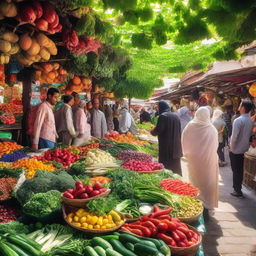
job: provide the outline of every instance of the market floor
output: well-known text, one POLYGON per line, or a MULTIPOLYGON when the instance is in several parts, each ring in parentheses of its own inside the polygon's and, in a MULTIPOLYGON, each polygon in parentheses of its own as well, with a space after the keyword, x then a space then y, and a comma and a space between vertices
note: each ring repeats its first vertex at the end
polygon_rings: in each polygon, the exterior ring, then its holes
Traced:
MULTIPOLYGON (((206 224, 207 233, 204 236, 203 244, 205 253, 205 256, 256 256, 256 193, 243 187, 243 190, 245 197, 244 199, 235 198, 230 195, 232 191, 232 172, 230 167, 230 163, 225 167, 220 168, 220 180, 219 184, 220 188, 220 198, 219 207, 214 212, 212 216, 206 224)), ((225 159, 229 161, 228 157, 225 159)))

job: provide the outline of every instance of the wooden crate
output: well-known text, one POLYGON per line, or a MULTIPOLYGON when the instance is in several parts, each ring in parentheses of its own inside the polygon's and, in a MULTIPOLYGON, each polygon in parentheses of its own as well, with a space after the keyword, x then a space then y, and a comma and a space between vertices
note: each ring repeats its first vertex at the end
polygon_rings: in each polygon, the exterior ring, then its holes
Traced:
POLYGON ((256 174, 253 174, 249 172, 245 171, 244 172, 243 184, 247 187, 255 191, 256 191, 256 174))
POLYGON ((248 154, 249 153, 245 153, 244 156, 244 172, 247 172, 253 175, 256 175, 256 157, 248 154))

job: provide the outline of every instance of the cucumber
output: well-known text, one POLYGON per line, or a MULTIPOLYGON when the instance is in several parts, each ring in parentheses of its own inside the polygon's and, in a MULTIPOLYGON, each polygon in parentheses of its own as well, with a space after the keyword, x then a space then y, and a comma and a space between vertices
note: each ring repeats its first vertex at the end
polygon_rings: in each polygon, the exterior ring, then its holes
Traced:
POLYGON ((108 248, 106 251, 106 256, 126 256, 119 253, 112 249, 108 248))
POLYGON ((170 251, 169 247, 167 245, 164 241, 160 240, 158 240, 161 244, 160 248, 158 248, 160 252, 164 254, 165 255, 167 255, 170 251))
POLYGON ((26 243, 39 250, 43 247, 42 246, 33 240, 29 238, 25 235, 23 234, 18 234, 20 235, 15 235, 15 237, 21 240, 24 240, 26 243))
POLYGON ((133 244, 129 242, 125 244, 125 246, 128 250, 133 251, 134 251, 134 244, 133 244))
POLYGON ((160 249, 163 244, 162 245, 161 240, 152 238, 144 238, 144 236, 142 240, 146 241, 150 241, 154 243, 159 250, 160 250, 160 249))
POLYGON ((8 242, 5 242, 5 244, 18 254, 20 256, 29 256, 29 254, 28 254, 21 249, 17 246, 8 242))
POLYGON ((110 239, 110 242, 114 249, 116 251, 122 254, 122 255, 129 256, 136 256, 136 254, 135 254, 131 251, 124 247, 122 243, 118 240, 110 239))
POLYGON ((18 254, 7 245, 5 243, 1 242, 0 243, 0 255, 7 256, 19 256, 19 254, 18 254))
POLYGON ((121 235, 120 233, 119 240, 124 243, 129 242, 134 244, 139 242, 142 241, 138 238, 132 235, 126 233, 122 233, 121 235))
POLYGON ((98 237, 94 237, 91 241, 93 246, 99 246, 106 250, 109 249, 107 248, 113 249, 112 245, 107 241, 102 238, 98 237))
POLYGON ((95 248, 94 246, 94 251, 95 249, 96 253, 98 253, 99 256, 106 256, 106 252, 105 251, 102 247, 98 246, 96 246, 95 248))
POLYGON ((12 243, 16 245, 20 248, 26 250, 28 254, 29 253, 32 256, 40 256, 40 251, 28 244, 23 240, 20 239, 15 236, 7 236, 7 240, 12 243))
POLYGON ((99 256, 95 250, 90 246, 86 246, 85 249, 85 255, 88 256, 99 256))
POLYGON ((138 243, 141 244, 145 245, 150 246, 157 249, 156 245, 154 245, 156 244, 151 241, 146 240, 142 240, 138 243))
POLYGON ((134 248, 134 252, 139 255, 156 256, 160 253, 159 252, 156 248, 146 245, 138 243, 136 244, 135 244, 134 248))

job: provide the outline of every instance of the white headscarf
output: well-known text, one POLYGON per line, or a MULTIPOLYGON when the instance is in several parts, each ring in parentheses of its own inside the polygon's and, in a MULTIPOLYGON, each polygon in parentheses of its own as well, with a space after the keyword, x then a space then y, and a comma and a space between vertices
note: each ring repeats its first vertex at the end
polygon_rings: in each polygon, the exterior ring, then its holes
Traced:
POLYGON ((218 119, 222 117, 223 113, 224 112, 219 109, 215 109, 213 114, 212 121, 213 122, 218 119))
POLYGON ((201 107, 195 112, 195 116, 194 118, 191 122, 191 123, 198 124, 205 126, 210 126, 212 125, 210 117, 210 111, 208 107, 201 107))

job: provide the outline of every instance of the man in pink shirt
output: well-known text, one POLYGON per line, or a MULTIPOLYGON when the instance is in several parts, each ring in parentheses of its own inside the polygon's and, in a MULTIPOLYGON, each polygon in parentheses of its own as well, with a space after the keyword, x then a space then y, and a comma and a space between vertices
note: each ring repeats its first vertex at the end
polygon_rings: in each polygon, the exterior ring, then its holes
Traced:
POLYGON ((57 135, 53 110, 53 106, 58 102, 59 95, 59 91, 57 89, 53 88, 49 88, 47 92, 47 97, 46 101, 41 104, 38 109, 37 114, 37 115, 34 126, 34 135, 32 148, 35 149, 49 148, 53 148, 55 146, 57 135))

